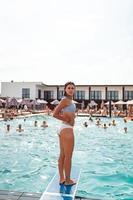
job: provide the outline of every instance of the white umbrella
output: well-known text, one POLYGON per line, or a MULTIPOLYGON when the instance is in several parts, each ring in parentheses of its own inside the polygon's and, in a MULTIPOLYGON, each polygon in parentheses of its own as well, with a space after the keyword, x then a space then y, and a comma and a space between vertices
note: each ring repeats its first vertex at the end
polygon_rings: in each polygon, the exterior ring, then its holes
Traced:
MULTIPOLYGON (((105 103, 105 105, 109 105, 109 101, 105 103)), ((114 105, 115 104, 112 100, 111 103, 111 105, 114 105)))
POLYGON ((118 101, 113 104, 118 105, 122 105, 127 104, 127 103, 121 100, 118 101))
POLYGON ((97 106, 97 104, 93 99, 89 104, 90 107, 97 106))
POLYGON ((37 100, 36 99, 34 100, 31 102, 30 101, 30 105, 40 105, 39 101, 38 103, 37 100))
POLYGON ((133 105, 133 100, 130 100, 126 102, 126 104, 131 105, 133 105))
POLYGON ((30 99, 22 99, 21 103, 19 104, 24 105, 29 105, 30 103, 30 99))
POLYGON ((40 104, 47 104, 48 102, 44 100, 37 99, 37 102, 40 104))
POLYGON ((51 104, 54 105, 58 105, 59 104, 59 100, 55 99, 57 100, 52 101, 51 104))
POLYGON ((1 99, 0 100, 1 103, 5 103, 5 100, 1 99))
POLYGON ((17 99, 17 101, 20 105, 22 101, 22 99, 17 99))
POLYGON ((5 100, 1 99, 0 100, 0 105, 2 108, 3 104, 1 103, 5 103, 5 100))
POLYGON ((9 101, 9 106, 17 106, 18 104, 18 103, 17 99, 13 97, 14 98, 10 98, 9 101))

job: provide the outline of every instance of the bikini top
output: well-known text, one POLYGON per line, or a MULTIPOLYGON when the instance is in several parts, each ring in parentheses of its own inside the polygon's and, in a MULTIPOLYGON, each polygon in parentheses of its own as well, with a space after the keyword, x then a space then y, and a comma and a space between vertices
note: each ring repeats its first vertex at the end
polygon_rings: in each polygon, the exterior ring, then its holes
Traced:
POLYGON ((76 107, 74 103, 73 104, 73 100, 69 105, 62 109, 63 112, 75 112, 76 111, 76 107))

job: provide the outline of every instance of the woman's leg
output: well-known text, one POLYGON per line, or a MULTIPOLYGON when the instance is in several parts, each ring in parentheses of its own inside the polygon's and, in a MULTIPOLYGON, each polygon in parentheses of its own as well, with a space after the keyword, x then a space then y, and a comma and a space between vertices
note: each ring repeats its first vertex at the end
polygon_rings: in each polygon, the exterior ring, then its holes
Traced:
POLYGON ((64 174, 64 160, 65 156, 64 155, 63 144, 63 140, 61 136, 59 134, 59 139, 60 151, 60 155, 58 161, 58 166, 60 178, 60 183, 64 183, 65 179, 64 174))
POLYGON ((66 179, 65 183, 66 185, 75 184, 75 182, 74 181, 70 179, 71 169, 71 165, 72 157, 74 146, 74 138, 73 129, 69 128, 65 128, 64 130, 63 128, 61 135, 63 147, 64 155, 65 156, 64 161, 65 178, 66 179))

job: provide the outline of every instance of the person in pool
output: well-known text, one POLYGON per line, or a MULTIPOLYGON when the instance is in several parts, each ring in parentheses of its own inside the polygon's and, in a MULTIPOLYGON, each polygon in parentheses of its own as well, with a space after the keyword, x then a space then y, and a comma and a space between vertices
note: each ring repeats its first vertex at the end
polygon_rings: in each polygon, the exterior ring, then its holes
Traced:
POLYGON ((38 122, 36 121, 34 121, 34 126, 37 127, 38 126, 38 122))
POLYGON ((49 126, 48 125, 46 121, 42 121, 44 122, 42 123, 41 127, 45 128, 49 126))
POLYGON ((21 126, 23 125, 19 124, 17 129, 16 130, 16 131, 21 132, 25 130, 21 128, 23 127, 21 126))
POLYGON ((58 162, 58 166, 60 178, 60 184, 68 185, 72 185, 76 184, 76 182, 70 178, 72 161, 72 157, 74 148, 74 133, 73 129, 75 121, 75 115, 76 107, 73 101, 73 98, 75 90, 75 84, 72 82, 67 82, 64 87, 64 96, 61 100, 60 102, 55 109, 52 116, 62 121, 62 123, 59 134, 60 152, 60 154, 58 162))
POLYGON ((6 128, 6 132, 9 132, 10 130, 10 124, 7 124, 6 128))

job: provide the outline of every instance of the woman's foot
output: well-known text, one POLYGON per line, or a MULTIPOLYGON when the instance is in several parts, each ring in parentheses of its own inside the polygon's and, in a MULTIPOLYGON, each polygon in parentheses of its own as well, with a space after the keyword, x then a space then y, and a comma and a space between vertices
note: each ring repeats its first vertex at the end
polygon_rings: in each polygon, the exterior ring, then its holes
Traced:
POLYGON ((77 183, 75 181, 70 179, 69 181, 65 181, 64 185, 69 186, 75 185, 77 183))
POLYGON ((65 179, 61 179, 59 183, 61 185, 65 183, 65 179))

